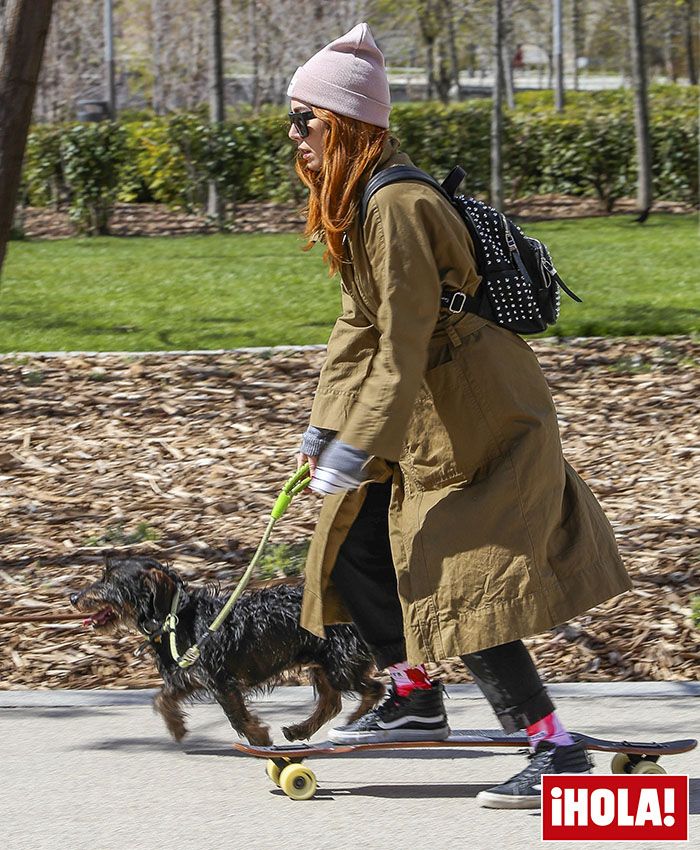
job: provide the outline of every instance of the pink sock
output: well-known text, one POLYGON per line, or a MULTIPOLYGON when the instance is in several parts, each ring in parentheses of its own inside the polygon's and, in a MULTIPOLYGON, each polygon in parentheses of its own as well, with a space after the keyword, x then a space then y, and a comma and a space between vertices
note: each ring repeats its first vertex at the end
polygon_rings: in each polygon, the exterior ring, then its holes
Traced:
POLYGON ((545 740, 559 746, 568 746, 574 744, 574 740, 561 723, 555 710, 526 729, 531 747, 535 749, 540 742, 545 740))
POLYGON ((424 665, 412 666, 407 662, 401 662, 387 668, 394 684, 397 694, 401 696, 407 696, 413 689, 428 689, 432 687, 432 683, 428 677, 424 665))

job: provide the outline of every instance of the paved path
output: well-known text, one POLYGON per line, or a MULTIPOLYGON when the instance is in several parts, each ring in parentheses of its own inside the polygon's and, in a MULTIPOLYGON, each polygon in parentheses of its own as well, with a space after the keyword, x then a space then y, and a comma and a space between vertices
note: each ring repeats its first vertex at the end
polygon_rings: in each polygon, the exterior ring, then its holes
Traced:
MULTIPOLYGON (((478 808, 473 798, 482 789, 518 771, 525 761, 519 752, 507 750, 409 751, 367 753, 315 762, 320 788, 314 800, 297 803, 286 798, 265 776, 263 762, 242 757, 231 749, 232 732, 217 706, 203 703, 191 707, 189 736, 181 746, 170 741, 159 718, 150 710, 148 691, 15 691, 0 693, 0 846, 5 850, 263 850, 395 850, 399 848, 528 850, 535 847, 571 848, 573 844, 541 844, 538 812, 500 812, 478 808)), ((607 736, 643 739, 697 737, 700 725, 700 685, 658 683, 651 685, 555 685, 550 687, 565 721, 581 731, 607 736)), ((312 699, 310 688, 282 688, 254 704, 281 740, 280 726, 303 716, 312 699)), ((472 686, 451 686, 448 706, 452 727, 494 727, 488 708, 472 686)), ((667 770, 691 776, 691 846, 700 834, 700 753, 696 751, 665 760, 667 770)), ((608 757, 598 753, 596 772, 608 772, 608 757)), ((645 850, 668 848, 667 844, 644 843, 645 850)), ((610 844, 605 847, 639 847, 638 843, 610 844)), ((576 842, 577 850, 602 846, 576 842)))

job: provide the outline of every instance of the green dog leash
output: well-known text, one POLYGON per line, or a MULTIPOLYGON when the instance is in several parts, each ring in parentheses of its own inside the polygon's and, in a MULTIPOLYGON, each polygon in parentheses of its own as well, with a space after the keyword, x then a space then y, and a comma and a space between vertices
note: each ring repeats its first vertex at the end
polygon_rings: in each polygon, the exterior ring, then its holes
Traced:
POLYGON ((180 656, 176 644, 177 610, 180 599, 180 587, 178 587, 172 601, 171 610, 163 625, 163 631, 170 633, 170 649, 173 658, 181 668, 187 668, 196 662, 200 655, 201 647, 211 634, 217 631, 229 615, 236 602, 245 589, 250 579, 268 541, 275 523, 284 515, 293 498, 304 490, 310 482, 308 462, 302 466, 284 485, 273 507, 268 524, 257 550, 236 587, 219 613, 209 626, 206 633, 180 656))

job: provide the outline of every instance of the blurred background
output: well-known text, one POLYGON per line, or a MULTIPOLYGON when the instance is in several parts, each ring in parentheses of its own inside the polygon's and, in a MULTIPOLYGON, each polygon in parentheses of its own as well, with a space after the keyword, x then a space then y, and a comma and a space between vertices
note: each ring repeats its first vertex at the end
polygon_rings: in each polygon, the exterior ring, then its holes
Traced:
MULTIPOLYGON (((34 120, 43 124, 76 119, 88 102, 105 101, 105 64, 114 63, 114 107, 121 116, 160 115, 198 109, 209 103, 212 17, 220 14, 222 57, 226 107, 235 115, 252 113, 266 105, 284 105, 287 84, 297 66, 328 42, 363 20, 368 21, 388 63, 394 102, 432 100, 455 102, 476 95, 488 96, 493 73, 493 0, 338 0, 332 3, 309 0, 223 0, 219 3, 188 0, 55 0, 43 67, 37 90, 34 120), (113 7, 112 52, 106 50, 111 29, 105 26, 105 9, 113 7)), ((628 0, 561 0, 564 76, 567 89, 591 90, 631 85, 628 0)), ((503 56, 508 78, 520 89, 553 89, 555 69, 553 18, 557 3, 528 0, 503 0, 503 56)), ((649 79, 669 83, 697 84, 697 10, 695 0, 646 0, 643 5, 649 79)))

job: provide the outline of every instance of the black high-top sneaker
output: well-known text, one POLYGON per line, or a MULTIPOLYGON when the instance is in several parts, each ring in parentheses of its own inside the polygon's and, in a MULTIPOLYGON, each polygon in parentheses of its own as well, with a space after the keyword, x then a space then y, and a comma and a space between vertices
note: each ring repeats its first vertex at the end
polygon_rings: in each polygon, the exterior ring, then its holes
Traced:
POLYGON ((368 712, 351 724, 332 729, 329 734, 329 741, 340 744, 370 743, 400 741, 425 741, 442 740, 448 737, 450 732, 443 700, 443 685, 434 681, 431 688, 414 689, 406 696, 398 695, 393 684, 385 700, 378 706, 368 712))
POLYGON ((540 742, 533 753, 529 756, 530 764, 520 772, 504 783, 479 793, 475 799, 482 807, 495 808, 524 809, 539 808, 541 803, 541 778, 542 774, 590 773, 592 764, 582 744, 578 742, 567 746, 557 746, 546 740, 540 742))

